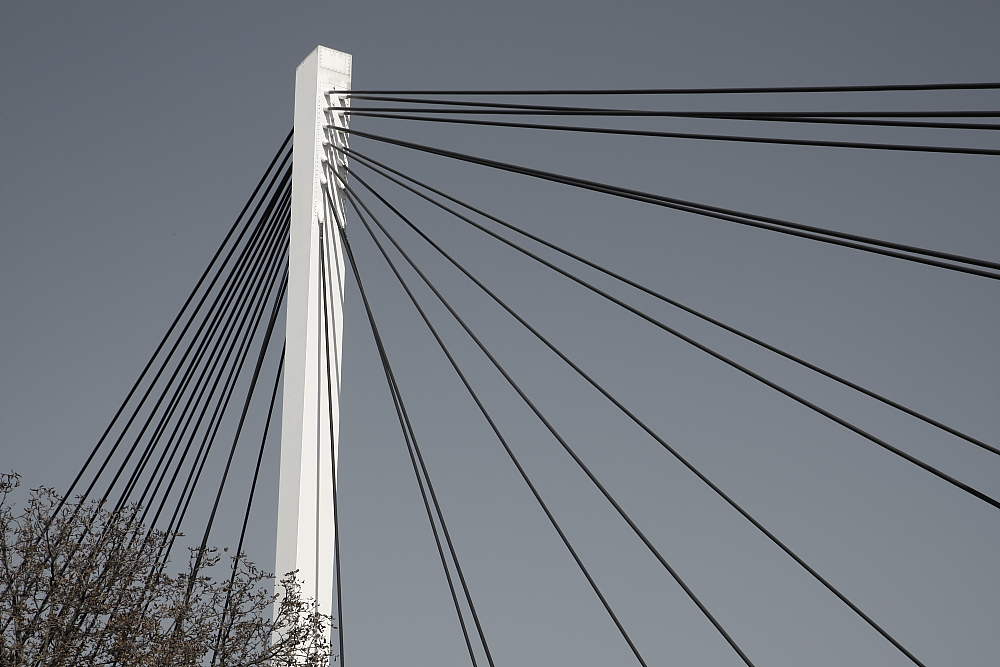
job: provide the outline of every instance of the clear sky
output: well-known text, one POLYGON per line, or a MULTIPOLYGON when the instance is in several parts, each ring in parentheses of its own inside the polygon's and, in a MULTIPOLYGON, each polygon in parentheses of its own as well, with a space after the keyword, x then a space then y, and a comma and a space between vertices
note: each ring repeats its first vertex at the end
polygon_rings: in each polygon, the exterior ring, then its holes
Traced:
MULTIPOLYGON (((837 84, 997 80, 999 5, 967 0, 576 2, 268 2, 8 2, 0 28, 3 137, 0 164, 0 468, 20 470, 29 483, 65 487, 123 396, 291 123, 293 68, 318 43, 353 53, 357 87, 626 87, 837 84)), ((996 665, 1000 611, 1000 513, 435 212, 385 185, 386 193, 720 484, 929 665, 996 665)), ((990 442, 1000 441, 997 282, 862 254, 358 141, 355 146, 722 319, 990 442)), ((906 665, 905 659, 451 270, 410 234, 405 242, 759 666, 906 665)), ((997 158, 587 136, 357 119, 357 128, 651 191, 996 260, 1000 258, 996 205, 997 158)), ((628 665, 631 656, 372 248, 355 229, 358 254, 498 665, 628 665)), ((351 287, 346 325, 341 483, 347 652, 353 667, 468 664, 356 293, 351 287)), ((431 309, 652 665, 738 665, 738 659, 437 307, 431 309)), ((839 388, 650 300, 620 289, 632 302, 994 496, 1000 495, 1000 459, 839 388)), ((642 99, 635 104, 690 109, 999 108, 997 93, 642 99)), ((771 126, 756 132, 773 135, 1000 147, 990 133, 771 126)), ((264 565, 273 559, 277 443, 269 448, 248 551, 264 565)), ((241 510, 251 455, 242 452, 215 542, 231 541, 241 510)), ((748 123, 664 120, 629 125, 750 134, 748 123)))

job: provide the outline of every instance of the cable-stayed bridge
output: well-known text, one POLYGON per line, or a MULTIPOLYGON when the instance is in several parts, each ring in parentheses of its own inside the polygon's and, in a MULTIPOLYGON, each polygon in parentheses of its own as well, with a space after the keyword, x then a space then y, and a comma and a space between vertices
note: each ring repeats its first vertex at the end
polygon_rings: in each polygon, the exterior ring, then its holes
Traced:
MULTIPOLYGON (((344 320, 352 317, 366 322, 412 473, 470 665, 495 665, 488 625, 477 607, 476 585, 463 568, 462 552, 426 458, 397 364, 401 350, 387 344, 365 273, 387 271, 399 285, 399 303, 414 310, 450 372, 564 550, 566 559, 622 641, 622 664, 651 662, 516 446, 442 328, 441 316, 458 329, 557 447, 570 469, 581 476, 728 650, 733 664, 758 665, 745 642, 671 559, 668 546, 645 527, 488 340, 432 277, 411 246, 416 242, 464 277, 482 300, 519 326, 667 459, 717 498, 806 577, 909 664, 926 665, 916 650, 893 632, 892 618, 869 610, 866 604, 771 527, 767 515, 748 506, 685 448, 601 380, 585 359, 576 358, 421 224, 403 202, 422 201, 453 221, 495 242, 497 249, 527 259, 586 294, 754 383, 924 476, 927 484, 958 490, 971 503, 1000 509, 996 496, 913 452, 673 325, 668 317, 636 304, 636 294, 677 310, 940 433, 942 442, 1000 456, 997 444, 959 424, 946 423, 930 409, 914 407, 743 329, 735 322, 630 276, 628 267, 613 266, 537 234, 529 225, 467 201, 461 194, 369 155, 368 146, 385 144, 430 158, 457 161, 484 175, 504 171, 566 191, 581 190, 694 216, 708 224, 736 225, 821 245, 830 253, 867 253, 883 261, 915 263, 927 272, 953 272, 972 282, 1000 280, 1000 262, 891 239, 689 199, 681 193, 655 192, 494 159, 398 136, 413 123, 494 127, 571 135, 785 145, 815 149, 996 157, 1000 150, 975 146, 970 137, 1000 129, 997 110, 920 108, 919 97, 905 97, 912 106, 843 111, 839 106, 854 93, 886 94, 1000 89, 998 82, 692 89, 484 90, 365 90, 352 88, 350 56, 319 46, 297 70, 294 127, 275 152, 232 226, 65 494, 92 498, 116 511, 134 503, 143 508, 139 521, 171 532, 185 525, 198 491, 210 490, 206 521, 195 533, 202 547, 211 544, 221 499, 243 493, 245 508, 235 554, 243 551, 269 431, 282 434, 275 572, 297 571, 322 609, 338 620, 331 630, 339 665, 351 654, 348 609, 343 605, 342 582, 351 576, 341 568, 337 481, 341 412, 344 320), (908 143, 790 138, 781 134, 786 127, 947 130, 955 142, 908 143), (773 136, 680 132, 622 127, 633 118, 725 119, 765 127, 773 136), (768 96, 777 110, 712 110, 718 96, 768 96), (791 95, 837 101, 833 109, 801 111, 782 108, 791 95), (253 478, 239 481, 230 474, 236 456, 256 459, 253 478), (668 101, 680 94, 705 100, 705 110, 674 110, 668 101), (352 118, 376 118, 401 133, 358 129, 352 118), (249 412, 266 412, 262 433, 245 428, 249 412), (586 98, 587 106, 545 103, 554 98, 586 98), (349 292, 358 295, 356 312, 344 312, 349 292)), ((175 550, 173 542, 162 545, 164 561, 175 550)))

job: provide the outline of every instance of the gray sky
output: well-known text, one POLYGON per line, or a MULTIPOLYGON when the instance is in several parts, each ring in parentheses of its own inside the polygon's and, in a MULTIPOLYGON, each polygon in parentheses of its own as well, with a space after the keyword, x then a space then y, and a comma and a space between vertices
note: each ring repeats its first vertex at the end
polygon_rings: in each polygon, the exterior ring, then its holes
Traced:
MULTIPOLYGON (((0 174, 3 234, 0 244, 0 467, 24 472, 29 483, 68 484, 290 125, 293 68, 318 42, 353 54, 358 87, 612 87, 769 85, 996 80, 996 3, 967 1, 527 2, 426 2, 17 3, 6 8, 0 32, 4 138, 0 174)), ((436 213, 385 185, 382 189, 715 480, 930 665, 992 665, 999 653, 998 512, 436 213)), ((358 141, 355 146, 733 324, 990 442, 998 438, 997 286, 990 281, 840 249, 358 141)), ((906 660, 486 301, 412 236, 401 237, 758 665, 905 665, 906 660)), ((526 130, 438 127, 359 118, 355 125, 391 135, 681 197, 992 259, 1000 258, 1000 230, 995 221, 996 158, 543 134, 526 130)), ((359 228, 353 238, 498 664, 630 664, 631 656, 359 228)), ((341 481, 347 650, 353 667, 394 664, 468 664, 357 297, 352 291, 346 333, 341 481)), ((737 665, 737 658, 437 307, 431 309, 651 664, 737 665)), ((1000 462, 995 457, 836 387, 671 310, 622 290, 636 304, 994 496, 1000 494, 1000 462)), ((998 108, 1000 94, 892 94, 876 96, 641 100, 664 108, 998 108)), ((760 134, 1000 146, 992 136, 867 129, 769 127, 760 134)), ((272 562, 277 453, 270 447, 249 550, 256 561, 272 562)), ((240 458, 216 542, 231 540, 244 495, 250 452, 240 458)), ((649 126, 751 133, 746 123, 660 121, 649 126)))

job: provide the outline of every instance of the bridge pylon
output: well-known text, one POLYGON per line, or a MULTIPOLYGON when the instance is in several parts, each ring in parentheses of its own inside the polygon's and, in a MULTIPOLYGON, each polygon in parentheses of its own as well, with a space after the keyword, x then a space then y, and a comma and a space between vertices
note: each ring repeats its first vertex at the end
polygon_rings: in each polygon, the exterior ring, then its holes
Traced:
MULTIPOLYGON (((344 133, 328 133, 326 127, 346 124, 346 116, 330 109, 347 104, 346 97, 336 92, 350 89, 352 55, 318 45, 298 66, 295 77, 293 157, 286 334, 275 572, 277 576, 296 569, 305 595, 316 598, 320 612, 336 616, 333 594, 335 561, 334 486, 339 448, 340 397, 345 271, 341 240, 335 225, 344 218, 339 184, 326 178, 324 144, 332 137, 345 142, 344 133), (329 326, 324 328, 323 284, 325 283, 329 326), (333 370, 331 392, 327 390, 326 364, 333 370), (321 259, 325 259, 326 280, 321 276, 321 259), (325 197, 323 188, 329 188, 330 198, 325 197)), ((335 169, 343 169, 343 163, 330 157, 335 169)))

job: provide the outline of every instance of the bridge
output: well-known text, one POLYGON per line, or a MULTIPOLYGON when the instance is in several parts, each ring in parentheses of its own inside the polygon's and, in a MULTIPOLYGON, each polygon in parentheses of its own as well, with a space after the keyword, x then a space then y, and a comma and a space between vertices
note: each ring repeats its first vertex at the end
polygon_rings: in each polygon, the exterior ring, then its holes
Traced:
MULTIPOLYGON (((338 665, 351 656, 349 609, 342 590, 352 575, 342 567, 340 525, 338 483, 344 379, 344 321, 357 317, 367 326, 404 455, 437 553, 441 578, 469 664, 495 666, 493 646, 457 532, 449 527, 447 503, 437 489, 412 403, 422 384, 399 371, 406 348, 390 345, 379 315, 387 307, 412 309, 422 328, 404 336, 427 335, 485 433, 482 444, 496 447, 521 495, 544 517, 577 580, 621 642, 621 664, 655 665, 554 504, 505 419, 512 406, 492 406, 467 358, 473 352, 540 434, 622 528, 615 539, 630 539, 712 633, 733 664, 759 665, 746 635, 671 558, 671 544, 647 525, 550 412, 541 396, 513 370, 507 346, 492 341, 462 309, 428 269, 424 258, 433 256, 467 281, 467 291, 515 325, 649 449, 721 506, 853 619, 905 664, 928 665, 910 642, 894 633, 891 612, 873 612, 862 594, 815 564, 815 559, 773 527, 767 512, 743 501, 679 438, 674 437, 568 346, 503 295, 473 262, 466 261, 408 211, 418 204, 570 286, 612 315, 637 323, 836 430, 844 440, 862 444, 971 507, 1000 509, 997 495, 883 433, 737 358, 723 346, 701 339, 674 322, 678 313, 851 393, 871 406, 934 431, 943 446, 972 448, 990 466, 1000 447, 961 424, 948 423, 928 408, 911 405, 743 328, 723 313, 708 312, 674 292, 538 232, 529 221, 513 220, 405 169, 370 156, 369 146, 390 146, 430 159, 457 161, 488 175, 501 172, 566 192, 585 191, 618 201, 696 217, 705 224, 819 245, 833 257, 863 256, 990 286, 1000 279, 1000 262, 898 240, 828 228, 804 219, 777 216, 519 164, 358 127, 355 118, 377 119, 398 130, 418 124, 503 128, 576 137, 615 136, 650 142, 672 140, 891 153, 997 156, 1000 150, 963 143, 830 140, 783 136, 785 127, 941 130, 963 138, 1000 129, 996 111, 926 109, 914 107, 860 110, 779 108, 792 96, 824 100, 852 95, 997 90, 1000 84, 987 82, 785 87, 503 90, 386 90, 353 87, 351 55, 318 46, 296 70, 293 130, 283 138, 233 223, 63 496, 91 499, 116 511, 137 503, 140 522, 170 533, 188 526, 192 503, 205 500, 207 520, 195 533, 202 548, 212 544, 221 502, 238 496, 243 504, 234 574, 252 523, 264 451, 281 434, 275 573, 296 571, 321 611, 337 620, 330 630, 338 665), (624 127, 632 119, 735 120, 768 132, 742 135, 624 127), (719 95, 774 99, 777 110, 712 110, 719 95), (387 272, 399 286, 398 302, 381 304, 365 282, 372 272, 387 272), (705 110, 672 109, 668 101, 681 94, 705 100, 705 110), (254 461, 252 478, 238 480, 231 474, 236 456, 254 461), (367 262, 355 250, 364 243, 367 262)), ((180 548, 172 540, 161 547, 163 564, 180 548)), ((608 340, 609 355, 630 341, 608 340)), ((607 441, 625 457, 631 448, 607 441)))

